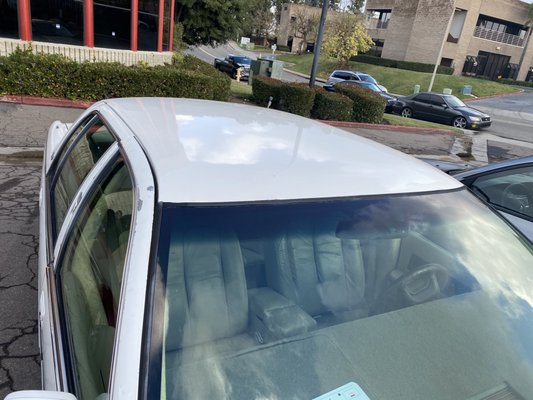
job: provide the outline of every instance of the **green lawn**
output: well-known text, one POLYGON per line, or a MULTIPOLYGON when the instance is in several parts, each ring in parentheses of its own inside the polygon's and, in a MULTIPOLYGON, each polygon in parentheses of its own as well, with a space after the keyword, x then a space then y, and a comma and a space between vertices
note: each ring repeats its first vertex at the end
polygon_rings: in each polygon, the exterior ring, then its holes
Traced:
POLYGON ((384 114, 383 119, 384 123, 391 125, 427 128, 436 129, 443 129, 448 130, 455 133, 462 133, 462 130, 453 127, 448 125, 443 125, 425 121, 409 118, 405 118, 398 115, 384 114))
POLYGON ((230 92, 231 92, 230 101, 236 100, 239 102, 243 100, 247 101, 252 99, 252 86, 248 85, 247 81, 242 82, 238 82, 234 80, 231 81, 230 92))
MULTIPOLYGON (((422 91, 428 90, 431 74, 427 73, 391 68, 368 64, 353 62, 348 62, 348 69, 361 71, 369 74, 376 78, 381 84, 387 87, 388 91, 395 94, 406 95, 413 93, 413 89, 416 84, 420 85, 422 91)), ((471 96, 464 96, 460 94, 460 90, 463 85, 471 85, 473 89, 473 94, 478 97, 517 92, 517 88, 491 81, 459 76, 454 76, 438 74, 433 85, 433 91, 440 92, 445 88, 451 88, 453 94, 461 98, 468 98, 471 96)), ((287 55, 279 56, 278 59, 285 62, 285 68, 310 75, 313 54, 299 55, 287 55)), ((337 67, 336 60, 321 57, 318 67, 318 77, 327 79, 332 71, 337 67)))

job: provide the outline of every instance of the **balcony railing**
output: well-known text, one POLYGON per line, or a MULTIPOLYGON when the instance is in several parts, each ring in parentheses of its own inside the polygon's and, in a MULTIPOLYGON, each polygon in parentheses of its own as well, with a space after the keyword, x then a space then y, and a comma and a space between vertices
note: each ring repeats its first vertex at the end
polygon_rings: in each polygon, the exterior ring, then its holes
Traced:
POLYGON ((488 29, 478 26, 477 25, 474 32, 474 36, 480 38, 502 43, 508 44, 516 46, 523 47, 524 45, 525 39, 519 36, 488 29))

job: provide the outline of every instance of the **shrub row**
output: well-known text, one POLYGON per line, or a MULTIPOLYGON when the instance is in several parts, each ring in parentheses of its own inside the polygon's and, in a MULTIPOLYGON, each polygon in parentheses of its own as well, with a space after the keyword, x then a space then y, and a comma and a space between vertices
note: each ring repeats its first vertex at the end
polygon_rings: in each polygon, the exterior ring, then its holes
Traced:
POLYGON ((348 97, 353 101, 352 114, 352 121, 371 123, 381 123, 383 116, 386 101, 377 93, 367 89, 354 85, 339 85, 337 92, 348 97))
POLYGON ((116 97, 160 96, 165 97, 184 97, 226 101, 229 95, 230 79, 204 63, 205 67, 189 59, 183 61, 177 65, 169 65, 150 67, 141 65, 133 66, 125 66, 119 63, 87 62, 79 64, 60 55, 33 54, 30 50, 18 50, 7 57, 0 57, 0 93, 92 101, 116 97))
POLYGON ((533 82, 521 81, 514 80, 510 79, 500 79, 498 82, 505 84, 512 85, 514 85, 526 87, 533 87, 533 82))
POLYGON ((298 83, 284 83, 278 80, 267 77, 260 76, 254 78, 252 82, 252 89, 254 100, 258 105, 267 106, 271 96, 272 98, 271 107, 303 116, 312 116, 318 119, 380 123, 384 112, 385 102, 379 94, 356 86, 343 88, 336 93, 328 92, 322 88, 309 88, 306 84, 298 83))
POLYGON ((315 98, 314 105, 311 114, 314 118, 326 120, 351 121, 352 117, 353 101, 348 97, 339 93, 329 92, 322 88, 317 88, 315 98))
MULTIPOLYGON (((391 68, 395 68, 415 71, 422 72, 433 72, 435 65, 415 62, 401 61, 383 58, 364 54, 353 56, 350 61, 354 61, 369 64, 377 65, 391 68)), ((452 75, 454 71, 452 67, 438 66, 437 73, 441 74, 452 75)))

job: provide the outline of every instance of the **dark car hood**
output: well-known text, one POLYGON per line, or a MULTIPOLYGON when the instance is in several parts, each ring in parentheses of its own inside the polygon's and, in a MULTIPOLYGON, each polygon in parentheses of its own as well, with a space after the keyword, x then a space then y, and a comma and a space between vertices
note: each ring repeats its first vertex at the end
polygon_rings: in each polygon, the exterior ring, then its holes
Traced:
POLYGON ((468 116, 485 117, 489 117, 489 115, 479 110, 469 107, 455 107, 454 109, 461 112, 463 115, 468 116))
POLYGON ((388 101, 397 100, 397 97, 391 95, 385 92, 379 92, 379 93, 382 97, 388 101))

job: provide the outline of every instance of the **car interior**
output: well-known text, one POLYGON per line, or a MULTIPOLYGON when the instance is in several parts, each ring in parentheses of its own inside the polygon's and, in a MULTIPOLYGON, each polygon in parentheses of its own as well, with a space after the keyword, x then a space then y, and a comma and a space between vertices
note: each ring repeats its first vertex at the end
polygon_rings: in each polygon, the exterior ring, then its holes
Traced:
MULTIPOLYGON (((164 321, 167 327, 163 340, 163 368, 166 379, 162 389, 168 398, 206 397, 215 390, 227 390, 212 381, 198 380, 199 376, 211 376, 215 367, 221 368, 226 376, 239 380, 240 373, 251 377, 254 371, 243 371, 245 364, 278 388, 272 392, 289 394, 293 383, 284 381, 284 363, 299 370, 302 379, 313 375, 318 367, 308 363, 309 353, 323 347, 324 362, 346 362, 345 349, 340 349, 329 339, 370 318, 453 297, 460 297, 479 289, 478 283, 451 248, 447 249, 440 244, 455 227, 442 225, 428 228, 423 221, 415 230, 403 219, 390 215, 386 205, 368 204, 359 210, 341 209, 328 210, 310 207, 305 211, 287 209, 280 215, 263 210, 257 215, 250 208, 238 217, 230 213, 225 216, 220 212, 189 215, 183 210, 169 210, 171 223, 162 227, 158 261, 164 272, 166 284, 164 321), (368 213, 381 216, 369 224, 368 213), (273 369, 265 374, 270 361, 273 369)), ((253 398, 253 388, 233 387, 232 398, 253 398)), ((335 382, 341 378, 320 370, 335 382)), ((354 371, 348 364, 346 371, 354 371)))

